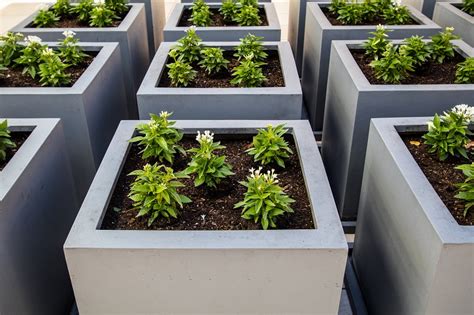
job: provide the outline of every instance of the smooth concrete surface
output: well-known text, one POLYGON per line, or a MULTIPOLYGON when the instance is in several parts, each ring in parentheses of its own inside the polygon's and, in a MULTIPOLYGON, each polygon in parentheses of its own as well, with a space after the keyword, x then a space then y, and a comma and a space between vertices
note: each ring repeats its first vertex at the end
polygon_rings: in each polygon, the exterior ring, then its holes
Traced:
POLYGON ((474 16, 472 16, 466 12, 462 11, 459 6, 462 6, 462 1, 450 1, 448 2, 437 2, 435 8, 433 19, 436 23, 443 27, 454 27, 454 33, 459 36, 460 36, 462 40, 466 42, 474 48, 474 16))

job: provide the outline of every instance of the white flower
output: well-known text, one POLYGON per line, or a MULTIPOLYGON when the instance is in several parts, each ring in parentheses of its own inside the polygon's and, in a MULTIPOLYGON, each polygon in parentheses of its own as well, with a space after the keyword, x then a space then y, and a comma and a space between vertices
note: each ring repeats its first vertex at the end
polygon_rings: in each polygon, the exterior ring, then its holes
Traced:
POLYGON ((196 140, 201 143, 202 142, 207 142, 211 143, 213 141, 214 133, 212 133, 208 130, 206 130, 202 135, 199 130, 197 133, 197 135, 196 140))
POLYGON ((170 114, 172 113, 170 113, 166 111, 161 111, 160 113, 160 117, 163 118, 167 118, 172 115, 170 114))
POLYGON ((261 174, 262 167, 259 167, 258 171, 253 168, 249 169, 250 174, 251 172, 250 178, 255 179, 255 178, 259 178, 261 176, 260 172, 261 174))
POLYGON ((101 5, 105 3, 105 0, 94 0, 94 3, 98 5, 101 5))
POLYGON ((53 49, 49 48, 45 48, 42 52, 42 55, 47 57, 48 56, 54 56, 54 52, 53 49))
POLYGON ((454 27, 446 27, 446 31, 449 32, 453 32, 454 31, 454 27))
POLYGON ((451 110, 452 112, 460 116, 463 116, 467 123, 468 122, 474 121, 474 107, 466 104, 455 105, 451 110))
POLYGON ((40 38, 36 36, 27 36, 26 40, 25 41, 29 44, 40 43, 42 42, 41 38, 40 38))
POLYGON ((70 30, 67 30, 62 33, 66 38, 70 37, 74 37, 76 34, 75 32, 70 30))
POLYGON ((402 3, 401 0, 392 0, 392 3, 393 5, 398 7, 401 6, 402 3))
POLYGON ((385 30, 385 26, 381 24, 379 24, 376 26, 376 30, 378 31, 381 30, 385 30))
POLYGON ((272 171, 267 171, 267 173, 263 175, 265 180, 270 184, 275 183, 275 184, 278 183, 277 176, 274 169, 270 170, 272 171))
POLYGON ((192 25, 194 26, 190 26, 187 30, 184 31, 187 33, 192 31, 193 32, 197 31, 196 30, 196 26, 192 25))

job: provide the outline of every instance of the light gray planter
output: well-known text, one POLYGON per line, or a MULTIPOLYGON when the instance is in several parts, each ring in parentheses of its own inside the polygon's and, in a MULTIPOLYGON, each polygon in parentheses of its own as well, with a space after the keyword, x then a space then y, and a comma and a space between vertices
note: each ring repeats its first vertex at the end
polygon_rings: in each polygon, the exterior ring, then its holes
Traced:
MULTIPOLYGON (((176 43, 164 42, 160 47, 149 69, 137 94, 140 119, 149 119, 149 113, 159 113, 163 110, 173 111, 175 119, 301 119, 303 109, 301 88, 290 46, 287 42, 265 42, 264 46, 268 49, 278 50, 286 87, 253 88, 170 88, 156 87, 163 72, 167 61, 169 51, 176 43)), ((237 42, 204 42, 205 46, 220 47, 224 49, 232 49, 240 44, 237 42)))
POLYGON ((194 121, 177 121, 176 127, 183 129, 185 133, 194 133, 198 130, 211 130, 217 134, 255 134, 257 128, 262 128, 269 124, 286 123, 295 140, 310 201, 313 207, 313 219, 316 225, 316 229, 294 230, 208 231, 149 231, 99 230, 108 202, 129 150, 130 144, 127 140, 131 138, 139 121, 125 121, 121 123, 101 165, 64 246, 65 254, 80 314, 152 313, 157 314, 254 314, 258 313, 279 314, 337 314, 347 253, 347 245, 314 137, 308 123, 304 121, 194 121))
MULTIPOLYGON (((196 27, 197 34, 205 41, 238 41, 250 33, 262 37, 266 41, 280 41, 281 37, 281 29, 274 4, 270 3, 266 3, 258 5, 264 8, 268 23, 268 26, 237 26, 215 27, 196 27)), ((184 10, 190 8, 193 4, 183 4, 177 3, 172 11, 163 31, 165 41, 169 42, 173 42, 183 37, 188 27, 182 27, 178 26, 180 20, 184 10)), ((215 3, 208 5, 212 8, 219 8, 223 4, 215 3)))
POLYGON ((446 27, 451 26, 455 28, 454 33, 460 36, 466 42, 472 46, 474 46, 474 17, 455 6, 456 5, 462 5, 462 1, 451 1, 447 2, 440 2, 436 3, 433 20, 441 26, 446 27))
POLYGON ((474 226, 463 226, 458 224, 437 194, 408 150, 397 132, 427 131, 426 123, 431 117, 417 118, 375 119, 371 121, 362 189, 353 256, 353 260, 370 314, 474 314, 474 277, 473 271, 474 257, 474 226))
MULTIPOLYGON (((205 2, 214 3, 220 3, 223 1, 221 0, 205 0, 205 2)), ((181 0, 181 3, 190 3, 194 2, 194 0, 181 0)), ((271 2, 271 0, 260 0, 257 2, 262 3, 271 2)))
MULTIPOLYGON (((361 185, 370 119, 380 117, 424 116, 449 109, 457 104, 465 103, 470 104, 474 99, 474 84, 430 85, 374 85, 370 84, 350 53, 349 48, 360 48, 363 41, 333 41, 332 45, 322 143, 322 154, 336 202, 342 217, 353 218, 357 215, 357 209, 361 185)), ((455 49, 464 56, 474 56, 474 50, 465 43, 457 40, 452 42, 459 48, 455 49)), ((397 44, 402 41, 393 41, 397 44)))
POLYGON ((74 220, 79 204, 77 200, 68 156, 66 152, 62 126, 59 119, 8 119, 9 129, 13 131, 32 131, 29 136, 17 152, 0 173, 0 314, 68 314, 73 302, 73 293, 61 247, 74 220))
MULTIPOLYGON (((90 28, 68 28, 76 33, 76 37, 83 42, 118 42, 120 47, 124 72, 126 95, 127 95, 130 118, 134 118, 137 114, 136 105, 136 93, 150 62, 148 45, 146 20, 145 13, 144 4, 132 3, 130 11, 118 27, 90 28)), ((63 39, 64 28, 37 28, 29 26, 36 16, 38 11, 37 11, 13 28, 11 31, 23 33, 25 35, 37 35, 45 41, 55 41, 63 39)))
MULTIPOLYGON (((67 149, 70 154, 74 176, 79 196, 82 200, 101 160, 119 122, 127 116, 126 99, 124 89, 122 66, 120 51, 117 43, 82 43, 83 48, 87 51, 94 51, 99 52, 93 62, 72 87, 64 87, 6 88, 0 87, 0 113, 4 116, 18 118, 61 118, 64 128, 67 149)), ((55 43, 47 43, 51 46, 55 46, 55 43)))
POLYGON ((447 0, 402 0, 403 3, 406 4, 410 5, 414 7, 418 10, 422 12, 422 13, 430 18, 434 17, 433 16, 434 9, 437 2, 443 2, 447 0))
MULTIPOLYGON (((365 40, 371 36, 370 32, 374 32, 377 26, 335 26, 331 24, 323 12, 321 8, 326 8, 330 6, 330 2, 314 2, 307 5, 306 29, 304 45, 302 78, 302 87, 304 94, 304 101, 309 114, 311 124, 314 130, 321 131, 323 127, 324 112, 331 45, 332 40, 365 40)), ((409 6, 411 17, 420 25, 401 25, 387 26, 390 38, 395 39, 403 39, 414 35, 418 35, 428 37, 441 31, 441 27, 436 24, 417 10, 409 6)))

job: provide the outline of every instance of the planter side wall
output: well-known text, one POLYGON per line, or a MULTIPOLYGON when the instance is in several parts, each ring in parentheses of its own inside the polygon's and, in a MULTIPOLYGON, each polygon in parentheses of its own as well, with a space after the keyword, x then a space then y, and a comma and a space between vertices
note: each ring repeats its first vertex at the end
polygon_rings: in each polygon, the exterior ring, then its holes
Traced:
POLYGON ((62 127, 58 121, 44 142, 40 143, 31 135, 16 154, 30 150, 29 144, 34 143, 41 146, 4 197, 0 202, 0 261, 0 314, 69 314, 73 301, 73 294, 63 254, 61 249, 79 207, 75 194, 74 184, 68 156, 65 150, 65 144, 62 127))
MULTIPOLYGON (((376 26, 357 27, 345 26, 332 26, 325 16, 321 9, 323 7, 328 7, 330 3, 326 2, 322 3, 309 3, 307 7, 306 27, 309 31, 304 34, 304 46, 302 60, 302 86, 304 93, 304 99, 311 123, 314 130, 321 131, 323 127, 324 113, 326 94, 328 72, 331 49, 331 42, 334 40, 365 40, 372 35, 369 33, 375 31, 376 26)), ((386 26, 389 31, 390 39, 403 39, 414 35, 418 35, 426 37, 436 34, 442 29, 412 7, 408 7, 413 17, 420 20, 421 25, 399 26, 386 26)))
MULTIPOLYGON (((387 140, 392 141, 399 136, 395 129, 382 137, 372 120, 369 136, 357 227, 353 256, 354 263, 365 299, 370 312, 376 314, 388 313, 393 314, 471 314, 474 310, 472 302, 473 287, 472 276, 472 258, 474 254, 474 244, 447 244, 443 242, 431 222, 424 207, 437 208, 433 205, 423 205, 400 170, 399 165, 404 165, 411 156, 407 149, 400 150, 388 147, 387 140)), ((432 188, 428 187, 424 191, 429 192, 432 188)))
POLYGON ((454 4, 462 4, 462 1, 452 1, 448 2, 437 2, 434 13, 433 20, 441 26, 446 27, 451 26, 455 28, 454 33, 460 36, 462 40, 463 40, 472 46, 474 46, 474 17, 469 15, 453 5, 454 4))
POLYGON ((424 14, 430 18, 434 17, 433 16, 434 9, 437 2, 443 2, 446 0, 403 0, 402 2, 405 4, 411 5, 412 6, 419 10, 424 14))

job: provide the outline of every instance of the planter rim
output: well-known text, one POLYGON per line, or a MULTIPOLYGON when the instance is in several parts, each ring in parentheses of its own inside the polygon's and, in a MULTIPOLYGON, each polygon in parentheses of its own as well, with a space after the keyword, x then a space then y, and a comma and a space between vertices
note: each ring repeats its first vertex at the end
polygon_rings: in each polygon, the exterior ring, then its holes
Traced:
MULTIPOLYGON (((288 42, 262 42, 266 48, 276 48, 279 54, 281 67, 285 84, 285 87, 268 87, 246 88, 233 87, 225 88, 192 88, 180 87, 176 88, 168 87, 156 87, 161 77, 165 67, 168 53, 176 43, 172 42, 162 42, 152 61, 139 89, 137 95, 143 96, 150 95, 159 95, 163 94, 168 95, 215 95, 216 93, 224 95, 255 95, 268 94, 273 95, 290 94, 288 95, 302 94, 300 83, 290 46, 288 42)), ((230 48, 238 46, 240 42, 203 42, 203 46, 230 48)))
MULTIPOLYGON (((315 15, 318 21, 321 25, 323 29, 328 31, 333 30, 375 30, 378 25, 335 25, 331 24, 324 13, 321 9, 323 7, 328 7, 332 2, 307 2, 307 10, 311 11, 313 15, 315 15)), ((440 29, 440 26, 438 25, 420 11, 410 5, 405 4, 409 11, 410 17, 414 20, 420 24, 412 25, 385 25, 387 29, 399 30, 400 29, 440 29)))
MULTIPOLYGON (((125 17, 117 27, 78 27, 70 28, 48 27, 43 27, 39 28, 33 27, 28 27, 29 24, 33 22, 40 9, 35 10, 32 14, 19 23, 10 30, 13 32, 25 32, 33 31, 38 33, 57 32, 64 30, 71 30, 77 33, 80 32, 126 32, 130 27, 142 10, 144 10, 145 6, 143 3, 127 3, 127 5, 131 7, 129 11, 125 17)), ((54 4, 53 3, 46 4, 50 7, 54 4)))
MULTIPOLYGON (((224 30, 228 31, 243 30, 241 29, 249 30, 249 32, 263 29, 268 30, 278 30, 281 28, 276 12, 274 4, 270 2, 266 3, 259 3, 259 7, 264 9, 267 18, 268 24, 267 26, 232 26, 218 27, 214 26, 208 27, 200 27, 196 26, 196 31, 220 31, 224 30)), ((192 3, 177 3, 171 12, 169 17, 164 27, 163 31, 178 30, 185 30, 190 27, 178 26, 178 24, 184 10, 192 6, 192 3)), ((214 8, 221 7, 223 3, 208 3, 209 7, 214 8)))
MULTIPOLYGON (((361 48, 361 46, 364 42, 364 40, 338 40, 336 41, 332 41, 331 48, 334 53, 339 55, 345 68, 346 68, 350 76, 354 83, 360 91, 392 91, 396 90, 405 91, 417 91, 424 90, 431 91, 435 89, 458 91, 474 91, 474 84, 383 84, 371 84, 366 77, 350 53, 350 48, 361 48)), ((456 47, 456 51, 464 57, 474 57, 474 49, 462 40, 453 40, 452 42, 456 47)), ((404 40, 392 40, 390 41, 396 44, 401 44, 404 40)), ((424 40, 427 42, 430 40, 424 40)))
POLYGON ((193 133, 199 130, 209 129, 217 133, 235 134, 237 132, 255 134, 257 128, 262 128, 270 123, 275 124, 286 123, 288 128, 293 132, 302 170, 305 175, 305 183, 312 208, 315 229, 293 230, 284 230, 218 231, 211 231, 111 230, 98 230, 100 226, 130 147, 128 140, 132 137, 139 123, 147 123, 146 119, 121 122, 100 166, 63 248, 97 248, 162 249, 317 249, 347 249, 347 245, 320 155, 308 121, 292 120, 269 121, 261 120, 198 120, 194 121, 178 120, 175 127, 184 129, 185 133, 193 133))
POLYGON ((453 5, 457 4, 461 4, 464 2, 457 0, 450 0, 446 1, 440 2, 437 1, 435 5, 435 6, 439 6, 438 5, 443 7, 447 10, 451 11, 457 15, 460 18, 467 22, 467 23, 474 24, 474 16, 472 16, 466 12, 465 12, 453 5))
POLYGON ((426 216, 433 226, 436 232, 444 243, 462 244, 466 242, 466 237, 470 237, 472 241, 468 243, 474 243, 474 226, 459 225, 453 217, 428 180, 401 138, 399 134, 405 131, 427 131, 427 122, 434 117, 409 117, 407 118, 375 118, 371 120, 371 124, 375 128, 397 166, 409 185, 426 216))
MULTIPOLYGON (((84 50, 97 51, 99 52, 92 62, 77 80, 71 87, 0 87, 0 93, 6 95, 42 94, 52 94, 56 95, 65 93, 72 94, 83 94, 90 84, 92 80, 100 71, 107 60, 116 49, 118 49, 118 43, 92 42, 80 42, 79 44, 84 50)), ((42 42, 50 47, 56 47, 60 44, 57 42, 42 42)))
POLYGON ((17 180, 27 167, 30 162, 39 150, 47 140, 47 139, 55 127, 60 123, 60 119, 51 119, 39 118, 27 119, 7 118, 0 118, 1 122, 5 119, 8 121, 9 130, 14 131, 30 131, 31 133, 22 145, 0 173, 0 201, 4 199, 17 180))

